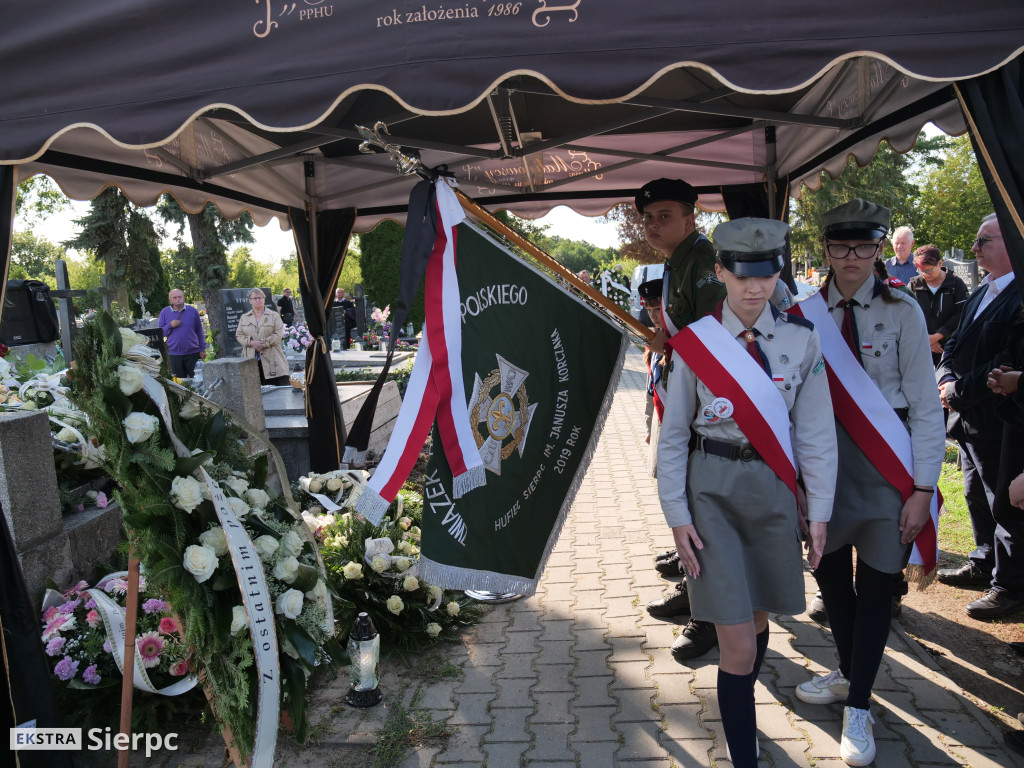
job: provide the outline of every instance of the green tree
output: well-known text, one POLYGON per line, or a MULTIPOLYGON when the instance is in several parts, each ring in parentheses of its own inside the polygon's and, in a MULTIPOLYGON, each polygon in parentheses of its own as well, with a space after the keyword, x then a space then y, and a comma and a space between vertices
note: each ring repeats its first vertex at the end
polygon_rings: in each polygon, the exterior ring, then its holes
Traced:
POLYGON ((622 243, 620 252, 623 258, 631 259, 641 264, 656 264, 665 262, 665 258, 662 254, 647 243, 644 231, 642 216, 632 203, 619 203, 609 210, 607 214, 600 219, 605 222, 617 224, 617 233, 622 243))
POLYGON ((236 243, 253 243, 255 238, 252 233, 253 222, 250 214, 246 210, 235 220, 224 218, 213 203, 208 203, 200 213, 186 213, 170 195, 164 195, 156 208, 164 221, 177 225, 177 238, 179 243, 183 243, 184 231, 188 226, 191 239, 191 254, 215 343, 224 334, 219 291, 228 286, 230 271, 227 259, 227 246, 236 243))
POLYGON ((242 246, 233 250, 228 259, 230 274, 227 287, 238 288, 270 287, 278 293, 282 292, 272 286, 273 278, 270 266, 256 259, 247 246, 242 246))
POLYGON ((90 309, 100 309, 102 305, 102 297, 101 293, 103 272, 103 265, 100 261, 87 257, 69 255, 66 259, 69 281, 71 288, 77 290, 87 290, 87 296, 72 299, 76 313, 81 314, 90 309))
POLYGON ((181 290, 187 303, 194 304, 202 300, 202 295, 191 247, 184 243, 179 242, 176 249, 161 251, 161 262, 170 290, 177 289, 181 290))
POLYGON ((271 288, 274 294, 281 294, 284 288, 288 287, 292 289, 293 296, 297 297, 299 294, 299 276, 298 257, 293 251, 287 258, 282 259, 276 270, 272 273, 269 283, 265 284, 271 288))
MULTIPOLYGON (((401 253, 404 231, 402 226, 392 221, 384 220, 371 231, 358 236, 361 255, 360 263, 365 294, 368 302, 374 302, 378 307, 393 306, 399 294, 401 253)), ((411 306, 408 318, 418 326, 424 322, 424 291, 421 285, 411 306)))
POLYGON ((66 257, 66 249, 28 231, 14 231, 12 235, 11 254, 11 277, 22 279, 38 279, 55 286, 55 273, 54 260, 66 257))
POLYGON ((343 289, 351 294, 356 284, 363 284, 364 280, 362 273, 361 262, 361 254, 357 247, 356 248, 351 243, 346 253, 345 260, 336 287, 343 289))
POLYGON ((166 285, 160 266, 158 244, 160 236, 153 223, 143 211, 135 206, 115 187, 109 187, 93 200, 88 214, 74 222, 82 228, 77 236, 65 242, 65 246, 88 251, 104 265, 108 288, 116 292, 116 300, 124 307, 130 306, 129 297, 133 303, 139 291, 154 301, 159 302, 166 298, 166 285))
POLYGON ((36 175, 19 183, 16 190, 16 201, 15 210, 16 216, 21 217, 30 228, 40 220, 64 210, 69 204, 68 200, 48 176, 42 175, 36 175))
POLYGON ((917 209, 919 224, 915 231, 915 238, 918 244, 934 243, 942 250, 957 248, 962 249, 968 258, 972 258, 971 245, 983 217, 993 211, 991 199, 986 188, 968 136, 951 139, 940 163, 932 168, 921 179, 917 209))

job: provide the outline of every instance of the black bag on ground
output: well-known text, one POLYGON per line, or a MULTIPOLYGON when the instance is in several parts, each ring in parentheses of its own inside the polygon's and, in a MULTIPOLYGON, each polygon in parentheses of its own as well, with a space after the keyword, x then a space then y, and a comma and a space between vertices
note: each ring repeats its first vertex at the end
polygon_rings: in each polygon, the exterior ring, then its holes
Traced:
POLYGON ((0 318, 0 342, 10 346, 52 342, 59 339, 59 327, 56 309, 49 294, 50 288, 42 281, 13 279, 8 281, 3 309, 0 318))

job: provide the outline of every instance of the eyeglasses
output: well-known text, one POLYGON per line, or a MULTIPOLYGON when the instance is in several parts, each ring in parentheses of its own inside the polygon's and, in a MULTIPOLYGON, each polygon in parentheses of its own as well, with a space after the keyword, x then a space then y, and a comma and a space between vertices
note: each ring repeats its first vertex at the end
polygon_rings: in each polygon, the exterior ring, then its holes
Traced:
POLYGON ((920 268, 922 267, 917 267, 918 272, 923 275, 930 275, 940 268, 937 265, 927 269, 920 268))
POLYGON ((984 248, 987 243, 995 239, 1002 239, 1001 235, 997 236, 981 236, 976 239, 973 244, 980 248, 984 248))
POLYGON ((845 259, 850 258, 851 254, 857 259, 864 260, 875 257, 881 245, 881 241, 876 243, 867 243, 855 246, 850 246, 840 243, 828 243, 826 246, 826 251, 830 258, 837 259, 845 259))
POLYGON ((265 296, 261 295, 257 296, 250 296, 249 299, 251 302, 254 301, 265 301, 265 296))

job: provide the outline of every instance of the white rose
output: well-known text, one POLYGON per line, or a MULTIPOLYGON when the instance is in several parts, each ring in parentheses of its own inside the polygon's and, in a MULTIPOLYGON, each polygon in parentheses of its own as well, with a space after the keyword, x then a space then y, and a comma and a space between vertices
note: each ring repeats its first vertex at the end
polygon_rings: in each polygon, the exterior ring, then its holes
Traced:
POLYGON ((239 520, 244 520, 250 511, 249 505, 242 499, 228 496, 230 497, 225 497, 227 502, 239 520))
POLYGON ((419 587, 419 583, 418 580, 415 576, 409 575, 404 578, 403 583, 403 589, 408 592, 416 591, 419 587))
POLYGON ((190 513, 203 501, 202 484, 190 476, 176 476, 172 481, 170 496, 173 504, 184 511, 190 513))
POLYGON ((122 327, 118 329, 122 340, 122 346, 125 351, 138 344, 147 344, 149 340, 143 337, 144 341, 140 341, 140 335, 136 334, 132 329, 122 327))
POLYGON ((202 583, 209 579, 217 568, 218 560, 216 552, 206 546, 190 545, 185 549, 183 564, 185 569, 194 576, 198 583, 202 583))
POLYGON ((228 546, 223 528, 212 528, 200 534, 199 539, 202 545, 214 550, 218 557, 225 555, 228 550, 228 546))
POLYGON ((143 386, 143 375, 141 370, 137 367, 133 365, 123 364, 118 367, 117 371, 119 382, 119 389, 126 395, 131 395, 141 390, 143 386))
POLYGON ((193 398, 190 398, 184 402, 179 412, 180 419, 188 420, 197 416, 201 413, 198 401, 193 398))
POLYGON ((343 568, 343 575, 346 580, 358 580, 362 578, 362 564, 350 560, 343 568))
POLYGON ((232 475, 224 480, 223 484, 239 497, 241 497, 245 494, 249 487, 247 481, 243 478, 232 475))
POLYGON ((341 479, 334 477, 327 479, 326 487, 328 491, 333 492, 340 490, 343 486, 341 479))
POLYGON ((296 619, 302 611, 303 605, 303 593, 295 589, 289 589, 278 597, 275 606, 276 613, 284 615, 287 619, 296 619))
POLYGON ((303 548, 304 542, 300 535, 293 530, 289 530, 280 540, 281 546, 285 554, 297 557, 303 548))
POLYGON ((159 427, 159 421, 157 417, 148 414, 137 412, 132 412, 122 422, 125 429, 126 436, 129 442, 135 444, 144 442, 150 438, 159 427))
POLYGON ((75 432, 69 428, 65 427, 60 430, 56 435, 56 438, 66 443, 76 443, 79 439, 75 432))
POLYGON ((386 606, 389 611, 396 615, 400 614, 404 607, 404 603, 400 597, 396 595, 392 595, 387 601, 386 606))
POLYGON ((270 497, 265 491, 258 489, 250 489, 244 492, 244 499, 253 507, 261 510, 266 508, 270 501, 270 497))
POLYGON ((412 561, 408 558, 400 556, 393 558, 393 564, 398 572, 406 572, 411 566, 412 561))
POLYGON ((370 567, 377 573, 383 573, 390 566, 390 558, 386 555, 375 555, 370 562, 370 567))
POLYGON ((336 520, 335 516, 332 514, 326 513, 317 515, 315 519, 320 527, 326 528, 335 524, 336 520))
POLYGON ((426 633, 431 637, 437 637, 440 633, 442 628, 439 624, 432 622, 426 626, 426 633))
POLYGON ((264 535, 257 538, 254 543, 259 554, 262 560, 266 561, 270 561, 279 548, 278 540, 272 536, 268 535, 264 535))
POLYGON ((404 554, 412 554, 413 549, 413 545, 408 541, 404 540, 399 542, 397 549, 400 552, 404 554))
POLYGON ((306 592, 305 597, 312 602, 322 606, 326 605, 328 598, 328 594, 327 587, 324 581, 320 579, 312 590, 306 592))
POLYGON ((321 526, 319 522, 315 516, 304 510, 301 515, 303 521, 311 533, 316 534, 321 526))
POLYGON ((274 577, 289 584, 293 582, 298 572, 299 566, 298 560, 294 557, 290 556, 281 560, 274 569, 273 574, 274 577))
POLYGON ((230 627, 230 633, 234 635, 245 629, 249 626, 248 619, 244 606, 233 606, 232 613, 232 619, 230 627))
POLYGON ((447 613, 451 616, 457 616, 460 612, 460 605, 454 601, 450 601, 446 606, 447 613))
POLYGON ((310 493, 320 493, 323 489, 323 482, 318 478, 312 478, 309 482, 308 488, 310 493))
POLYGON ((432 585, 428 589, 428 597, 431 602, 439 602, 442 595, 442 591, 440 587, 432 585))
POLYGON ((398 524, 403 530, 407 530, 411 527, 412 523, 412 519, 406 516, 404 516, 399 519, 398 524))

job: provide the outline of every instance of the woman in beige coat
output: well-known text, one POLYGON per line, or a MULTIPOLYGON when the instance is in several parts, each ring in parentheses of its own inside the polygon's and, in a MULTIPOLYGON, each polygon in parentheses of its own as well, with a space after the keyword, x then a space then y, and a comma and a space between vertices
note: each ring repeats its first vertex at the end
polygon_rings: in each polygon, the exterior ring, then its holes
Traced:
POLYGON ((282 348, 283 324, 281 317, 277 312, 266 308, 264 292, 255 288, 249 292, 249 301, 253 309, 241 316, 235 337, 242 347, 242 358, 255 357, 259 364, 261 384, 287 385, 289 372, 287 361, 282 348))

